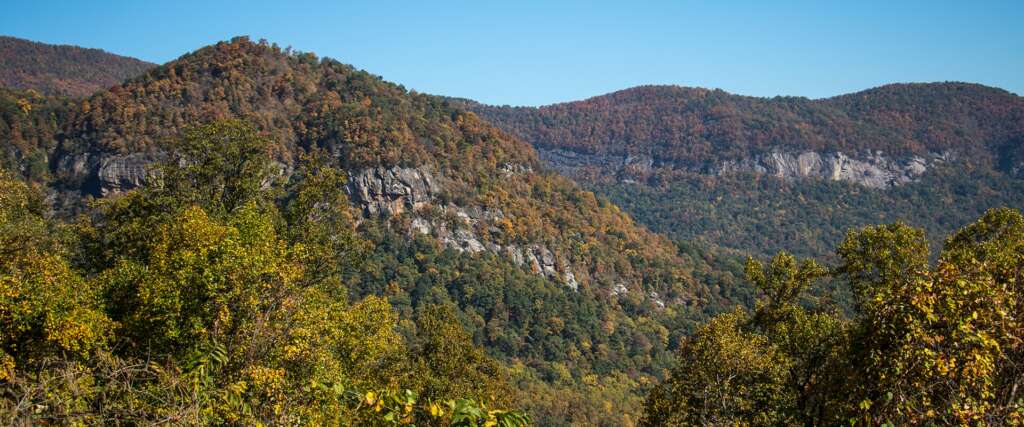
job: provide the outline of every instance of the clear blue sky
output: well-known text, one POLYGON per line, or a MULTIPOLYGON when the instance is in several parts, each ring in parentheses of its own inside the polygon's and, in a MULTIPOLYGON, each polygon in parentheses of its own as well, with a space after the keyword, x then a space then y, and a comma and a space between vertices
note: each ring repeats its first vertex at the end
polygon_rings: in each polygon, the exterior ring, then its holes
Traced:
POLYGON ((976 82, 1024 94, 1024 0, 998 1, 752 1, 748 2, 632 1, 408 1, 280 1, 71 1, 11 0, 0 17, 0 33, 50 43, 76 44, 161 63, 211 43, 244 34, 349 63, 421 92, 467 97, 495 104, 535 105, 580 99, 642 84, 672 84, 718 88, 740 94, 760 96, 791 95, 826 97, 893 82, 954 80, 976 82))

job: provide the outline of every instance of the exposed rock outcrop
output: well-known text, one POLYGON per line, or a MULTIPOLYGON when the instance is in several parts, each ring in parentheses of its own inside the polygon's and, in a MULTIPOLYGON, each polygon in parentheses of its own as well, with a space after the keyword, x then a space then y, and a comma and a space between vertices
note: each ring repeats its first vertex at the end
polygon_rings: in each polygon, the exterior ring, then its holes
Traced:
POLYGON ((101 195, 106 196, 130 190, 142 186, 145 182, 151 161, 145 155, 139 154, 119 155, 102 158, 99 162, 97 173, 101 195))
POLYGON ((610 292, 610 295, 613 296, 625 295, 629 293, 628 289, 625 285, 621 283, 616 283, 610 292))
MULTIPOLYGON (((459 251, 473 254, 486 251, 504 257, 516 265, 570 287, 575 291, 579 289, 579 283, 569 263, 559 257, 545 245, 539 244, 519 245, 515 244, 501 245, 490 241, 478 235, 476 231, 481 224, 486 225, 506 217, 502 211, 476 208, 464 208, 453 205, 439 207, 440 217, 432 220, 422 216, 413 217, 409 226, 410 233, 430 235, 435 236, 443 246, 459 251)), ((484 228, 497 232, 497 227, 489 226, 484 228)))
POLYGON ((149 168, 153 161, 153 157, 142 153, 124 155, 116 154, 96 154, 89 152, 64 155, 57 160, 57 171, 69 179, 84 183, 82 187, 85 192, 104 197, 123 192, 142 186, 146 180, 149 168))
POLYGON ((578 291, 579 287, 579 284, 575 278, 575 274, 570 271, 566 271, 563 276, 564 284, 574 291, 578 291))
POLYGON ((763 155, 736 161, 727 161, 720 164, 711 172, 719 175, 740 172, 750 172, 768 174, 784 179, 805 178, 822 178, 835 181, 846 181, 874 188, 887 188, 911 182, 926 172, 928 164, 926 159, 916 156, 898 160, 886 157, 880 151, 857 158, 851 157, 841 152, 820 154, 811 150, 799 153, 773 152, 763 155))
POLYGON ((395 166, 390 168, 382 167, 369 168, 351 174, 347 190, 352 201, 361 205, 367 215, 374 216, 388 216, 400 214, 404 212, 418 210, 428 205, 439 194, 440 188, 432 174, 424 168, 403 168, 395 166))
POLYGON ((650 291, 648 294, 648 297, 653 303, 657 308, 663 309, 666 305, 664 301, 663 301, 658 293, 654 291, 650 291))
POLYGON ((574 176, 583 168, 597 168, 614 174, 624 170, 635 173, 647 173, 659 166, 653 157, 644 155, 612 154, 596 154, 579 152, 571 150, 556 148, 547 148, 537 147, 538 156, 545 164, 563 175, 574 176))
POLYGON ((543 274, 549 277, 557 276, 557 267, 555 264, 555 259, 553 253, 546 247, 534 244, 527 246, 525 252, 527 262, 533 272, 543 274))
POLYGON ((584 169, 595 169, 611 176, 619 176, 623 182, 636 182, 632 177, 642 176, 660 168, 715 175, 724 175, 738 173, 753 173, 771 175, 784 179, 814 178, 849 182, 873 188, 888 188, 912 182, 925 173, 933 162, 948 161, 951 153, 935 153, 927 157, 913 156, 902 158, 891 158, 878 151, 855 156, 839 152, 820 153, 812 151, 794 152, 777 151, 736 160, 727 160, 715 163, 700 165, 664 163, 652 156, 620 154, 591 154, 562 149, 549 149, 539 148, 540 158, 550 167, 563 174, 575 176, 584 169))
POLYGON ((97 166, 98 162, 93 155, 87 152, 78 154, 69 154, 58 157, 56 171, 60 174, 84 179, 91 175, 97 166))
POLYGON ((528 165, 526 165, 515 163, 505 163, 499 166, 499 170, 506 176, 510 176, 533 172, 533 168, 528 165))

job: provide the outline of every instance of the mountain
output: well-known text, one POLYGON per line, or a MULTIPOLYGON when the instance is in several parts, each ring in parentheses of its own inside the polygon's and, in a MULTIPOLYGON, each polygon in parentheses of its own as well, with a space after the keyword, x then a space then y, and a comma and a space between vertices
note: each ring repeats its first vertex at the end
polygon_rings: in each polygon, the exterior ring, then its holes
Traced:
POLYGON ((1020 351, 1005 314, 1021 310, 1012 290, 1024 220, 1013 210, 995 210, 948 239, 937 268, 931 270, 926 239, 959 227, 990 206, 1023 204, 1022 98, 1004 91, 971 84, 894 85, 824 100, 743 97, 705 89, 642 87, 575 103, 536 108, 496 107, 417 93, 334 60, 239 38, 209 46, 78 99, 9 86, 0 92, 0 225, 0 288, 0 397, 0 418, 14 420, 173 420, 196 424, 440 423, 470 412, 520 425, 523 419, 506 405, 522 405, 539 425, 634 425, 642 396, 651 390, 645 422, 668 425, 692 422, 690 404, 740 423, 757 415, 766 424, 849 421, 859 407, 872 421, 982 419, 963 389, 1005 405, 1007 420, 1020 415, 1012 393, 1020 351), (765 295, 756 306, 738 254, 766 255, 780 248, 824 258, 824 265, 779 254, 767 267, 751 261, 745 270, 765 295), (827 255, 847 228, 899 219, 922 226, 923 233, 901 224, 851 232, 834 263, 827 255), (929 396, 905 395, 905 366, 923 366, 929 396), (970 387, 948 388, 948 360, 979 360, 963 368, 970 387), (848 290, 861 315, 847 318, 829 287, 838 282, 848 290), (905 278, 927 285, 906 293, 905 278), (977 334, 964 333, 963 324, 982 325, 977 334), (630 214, 674 241, 634 223, 630 214))
POLYGON ((108 53, 98 49, 91 49, 67 45, 51 45, 0 35, 0 86, 24 90, 31 89, 45 95, 58 95, 72 97, 83 97, 115 85, 126 79, 140 74, 156 65, 140 60, 108 53))
POLYGON ((930 84, 895 84, 832 98, 815 100, 793 97, 759 98, 733 95, 720 90, 666 86, 643 86, 581 101, 534 108, 489 106, 461 99, 449 100, 452 104, 473 110, 495 125, 532 143, 545 163, 626 208, 638 221, 675 238, 765 255, 781 249, 809 256, 827 256, 848 228, 900 219, 925 228, 934 242, 994 206, 1024 207, 1021 152, 1024 141, 1024 98, 1000 89, 965 83, 930 84))
POLYGON ((344 276, 354 301, 372 295, 387 297, 402 319, 412 319, 431 303, 452 307, 475 342, 504 364, 528 399, 525 404, 541 424, 628 424, 635 421, 643 392, 666 375, 674 347, 702 318, 751 299, 752 291, 736 279, 743 267, 734 257, 718 257, 692 248, 682 252, 666 239, 638 225, 618 207, 543 167, 534 148, 440 98, 414 92, 334 60, 280 49, 275 45, 238 38, 198 50, 82 100, 54 98, 17 90, 0 90, 0 137, 4 142, 3 163, 29 180, 45 186, 56 215, 66 217, 89 212, 89 200, 123 198, 155 176, 149 167, 173 152, 182 134, 197 125, 236 119, 252 124, 267 141, 281 179, 292 179, 306 157, 320 153, 349 175, 343 190, 351 202, 360 237, 374 249, 344 276))

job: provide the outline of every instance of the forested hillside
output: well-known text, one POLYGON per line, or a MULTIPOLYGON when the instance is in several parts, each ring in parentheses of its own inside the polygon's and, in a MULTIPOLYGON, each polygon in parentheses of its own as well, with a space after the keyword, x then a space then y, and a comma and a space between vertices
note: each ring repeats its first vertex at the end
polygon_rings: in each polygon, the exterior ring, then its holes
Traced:
POLYGON ((173 160, 160 166, 162 180, 115 200, 106 200, 74 225, 47 218, 47 207, 38 188, 6 173, 0 174, 0 319, 0 418, 5 425, 72 424, 182 424, 191 425, 322 424, 377 425, 400 424, 527 425, 530 416, 510 408, 522 404, 499 364, 474 345, 448 306, 425 305, 414 323, 401 324, 386 299, 372 296, 351 301, 342 274, 358 265, 368 245, 355 234, 349 205, 337 188, 342 172, 313 162, 303 166, 300 178, 267 186, 274 173, 265 141, 243 122, 226 121, 193 128, 179 142, 173 160), (281 199, 280 185, 291 188, 293 197, 281 199))
POLYGON ((66 45, 51 45, 0 35, 0 86, 8 88, 26 90, 31 89, 45 95, 57 95, 71 97, 83 97, 118 84, 124 80, 141 74, 156 65, 132 58, 111 54, 98 49, 90 49, 66 45))
POLYGON ((1022 309, 1021 271, 1024 266, 1024 218, 1019 211, 1005 208, 992 210, 946 238, 934 263, 923 231, 901 223, 873 226, 850 231, 838 247, 834 263, 821 263, 780 253, 767 264, 751 260, 746 265, 747 278, 764 292, 754 310, 740 309, 714 318, 683 342, 670 379, 657 387, 648 397, 642 424, 652 426, 703 425, 775 426, 780 425, 1024 425, 1024 399, 1020 395, 1024 380, 1024 325, 1018 315, 1022 309), (836 281, 853 293, 855 313, 848 317, 822 306, 809 308, 799 302, 809 286, 820 280, 836 281))
MULTIPOLYGON (((336 273, 350 302, 385 299, 398 317, 393 331, 415 344, 415 325, 432 306, 447 307, 473 344, 485 348, 525 397, 517 404, 541 424, 626 424, 636 421, 643 393, 666 375, 674 348, 704 317, 753 298, 752 290, 738 281, 740 263, 697 250, 681 251, 667 240, 635 224, 618 207, 541 167, 533 148, 436 97, 415 93, 339 62, 240 38, 195 51, 114 87, 80 100, 55 99, 20 91, 3 91, 4 167, 41 187, 56 217, 108 227, 107 214, 125 222, 125 233, 160 228, 136 210, 167 201, 145 189, 166 182, 167 173, 153 168, 169 159, 185 165, 202 152, 180 153, 197 126, 241 120, 264 142, 272 173, 260 180, 274 192, 275 206, 287 217, 289 203, 302 202, 297 185, 309 178, 309 162, 339 170, 330 195, 346 199, 358 239, 366 245, 357 262, 336 273)), ((174 197, 182 215, 203 215, 187 208, 198 204, 209 215, 206 199, 236 207, 253 196, 251 186, 242 194, 209 194, 194 176, 191 191, 174 197)), ((120 253, 133 257, 152 252, 133 237, 103 230, 98 236, 108 248, 98 249, 102 266, 118 265, 120 253)), ((233 178, 236 152, 227 151, 203 178, 217 184, 233 178)), ((234 233, 235 208, 212 225, 218 235, 234 233)), ((88 282, 97 280, 107 266, 74 271, 88 282)), ((292 233, 273 214, 268 219, 279 233, 292 233)), ((222 135, 201 138, 216 148, 222 135)), ((108 316, 124 316, 107 307, 96 309, 108 316)), ((132 258, 138 263, 154 262, 149 258, 132 258)))
POLYGON ((829 257, 847 230, 870 224, 903 221, 924 229, 935 250, 939 249, 943 236, 976 218, 988 209, 1005 206, 1024 207, 1024 181, 983 166, 959 165, 936 168, 916 182, 884 190, 867 188, 856 184, 817 179, 813 180, 789 181, 770 176, 743 174, 716 177, 696 176, 676 179, 659 186, 648 186, 622 182, 593 185, 591 189, 605 196, 654 230, 691 243, 729 249, 766 257, 774 250, 786 250, 800 256, 829 257))
POLYGON ((127 424, 570 425, 1021 424, 1020 293, 1024 220, 1017 211, 990 206, 1024 207, 1024 101, 1007 91, 967 84, 893 85, 829 99, 742 97, 704 89, 641 87, 579 102, 536 108, 495 107, 418 93, 337 61, 242 37, 203 48, 114 84, 94 52, 29 44, 43 71, 72 70, 74 85, 23 65, 0 67, 33 82, 57 81, 62 91, 0 87, 0 393, 0 422, 7 424, 127 424), (762 263, 780 247, 810 261, 783 254, 762 263), (85 96, 68 90, 98 84, 85 96))
POLYGON ((926 229, 933 242, 987 210, 999 206, 1024 207, 1020 185, 1024 139, 1024 98, 999 89, 964 83, 896 84, 832 98, 816 100, 790 97, 757 98, 732 95, 720 90, 658 86, 639 87, 581 101, 535 108, 487 106, 464 100, 449 100, 453 104, 472 109, 494 124, 534 144, 544 162, 618 204, 654 230, 684 241, 695 241, 765 256, 781 249, 808 256, 828 256, 848 228, 901 219, 926 229), (940 206, 959 206, 955 209, 935 209, 940 206))
POLYGON ((758 98, 735 95, 719 90, 670 86, 642 86, 584 100, 535 108, 525 107, 493 107, 462 100, 452 102, 469 106, 500 127, 520 136, 538 147, 567 149, 593 154, 625 154, 651 156, 656 164, 682 169, 728 160, 736 160, 771 151, 840 151, 852 154, 879 150, 890 156, 916 155, 952 151, 965 155, 990 157, 992 152, 1018 140, 1024 132, 1024 99, 1003 90, 967 83, 938 83, 934 84, 895 84, 837 97, 817 100, 795 97, 758 98))

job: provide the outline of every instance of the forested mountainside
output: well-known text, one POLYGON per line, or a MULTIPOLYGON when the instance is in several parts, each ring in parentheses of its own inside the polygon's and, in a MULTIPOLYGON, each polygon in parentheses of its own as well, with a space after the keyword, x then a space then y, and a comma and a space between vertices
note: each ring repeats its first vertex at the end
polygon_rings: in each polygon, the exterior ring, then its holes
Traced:
POLYGON ((118 84, 124 80, 141 74, 156 65, 137 59, 111 54, 98 49, 91 49, 67 45, 51 45, 0 35, 0 85, 7 88, 27 90, 31 89, 45 95, 56 95, 72 97, 83 97, 118 84))
POLYGON ((747 262, 746 277, 764 292, 753 310, 740 309, 715 317, 682 343, 671 378, 649 394, 641 424, 651 426, 710 425, 776 426, 781 425, 953 425, 1024 426, 1024 342, 1020 339, 1024 326, 1018 314, 1024 309, 1021 276, 1024 266, 1024 217, 1017 209, 994 209, 944 239, 941 250, 933 259, 923 230, 899 223, 852 229, 835 251, 834 262, 821 263, 780 253, 767 264, 752 260, 747 262), (817 280, 835 281, 852 293, 855 311, 849 316, 800 304, 800 296, 817 280))
POLYGON ((577 103, 534 109, 495 107, 416 93, 336 61, 238 37, 191 53, 85 98, 45 95, 33 90, 0 87, 0 397, 0 423, 9 424, 85 423, 438 425, 941 424, 1019 425, 1023 419, 1019 274, 1024 256, 1024 217, 1010 209, 984 211, 990 206, 1022 206, 1021 102, 1018 96, 973 84, 895 85, 826 100, 748 98, 697 89, 645 87, 577 103), (778 254, 767 265, 733 255, 742 251, 765 255, 784 247, 819 261, 778 254), (675 243, 634 223, 616 202, 675 243), (579 179, 597 195, 550 171, 547 166, 579 179), (528 139, 502 132, 466 108, 528 139))
POLYGON ((790 97, 758 98, 733 95, 720 90, 647 85, 581 101, 535 108, 490 106, 453 98, 449 102, 475 111, 487 120, 535 145, 544 162, 627 209, 641 222, 676 239, 714 243, 727 248, 767 255, 781 248, 804 255, 824 256, 830 253, 847 228, 900 219, 925 228, 934 242, 993 206, 1024 207, 1020 189, 1024 140, 1024 99, 1003 90, 965 83, 895 84, 837 97, 817 100, 790 97), (930 206, 961 206, 956 210, 926 208, 930 206))
MULTIPOLYGON (((281 194, 271 197, 285 214, 301 184, 315 175, 310 165, 324 163, 348 177, 328 194, 350 202, 357 239, 369 248, 351 267, 337 273, 352 302, 383 296, 398 313, 395 331, 415 344, 415 323, 430 306, 449 307, 474 344, 485 347, 523 393, 521 404, 539 424, 627 424, 636 420, 644 391, 668 374, 672 351, 699 321, 732 305, 751 302, 754 291, 737 279, 743 266, 733 257, 720 257, 692 248, 682 252, 669 241, 637 225, 615 205, 542 168, 532 147, 434 96, 415 93, 336 61, 239 38, 198 50, 88 98, 71 100, 12 90, 0 92, 4 167, 42 188, 57 218, 81 217, 100 230, 100 265, 73 271, 89 283, 123 256, 135 256, 156 250, 102 228, 121 222, 127 237, 149 227, 148 219, 131 219, 170 198, 180 221, 206 221, 190 205, 213 211, 253 198, 252 191, 208 195, 200 179, 213 179, 215 189, 238 173, 233 159, 244 152, 225 151, 212 160, 215 171, 185 180, 195 193, 132 195, 152 184, 165 189, 167 173, 152 169, 158 163, 184 168, 225 142, 240 138, 249 124, 272 163, 273 173, 258 180, 281 194), (205 149, 180 152, 196 139, 207 142, 205 149), (194 133, 204 123, 228 133, 209 131, 194 133)), ((230 215, 216 218, 212 227, 238 227, 230 215)), ((153 259, 132 258, 143 265, 153 259)))
POLYGON ((294 197, 281 200, 265 141, 243 122, 225 121, 194 128, 180 139, 174 160, 160 165, 161 180, 117 199, 107 199, 73 225, 48 218, 40 189, 5 172, 0 173, 0 317, 0 419, 6 425, 72 424, 299 425, 341 425, 436 424, 525 426, 531 416, 511 407, 521 404, 500 365, 474 345, 449 306, 433 304, 421 308, 415 322, 400 324, 387 300, 373 296, 349 302, 342 273, 358 264, 367 247, 353 232, 349 206, 337 189, 344 175, 321 163, 302 168, 303 178, 291 182, 294 197))

